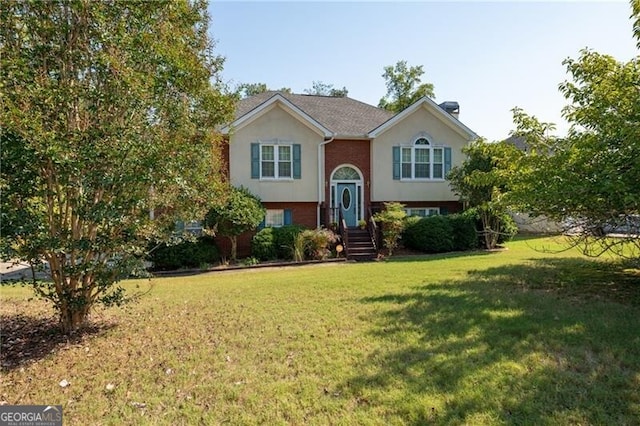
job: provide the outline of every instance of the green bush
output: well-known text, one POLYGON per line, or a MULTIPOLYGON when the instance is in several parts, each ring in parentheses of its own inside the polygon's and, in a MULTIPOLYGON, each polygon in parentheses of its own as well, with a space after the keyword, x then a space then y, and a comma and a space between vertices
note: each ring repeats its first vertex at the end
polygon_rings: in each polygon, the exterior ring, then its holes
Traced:
POLYGON ((294 260, 294 243, 296 236, 304 230, 304 227, 297 225, 287 225, 279 228, 274 228, 274 245, 276 252, 277 258, 281 259, 290 260, 294 260))
POLYGON ((461 214, 454 214, 446 216, 452 226, 453 250, 458 251, 472 250, 478 247, 478 236, 476 228, 475 219, 469 216, 461 214))
POLYGON ((403 247, 408 248, 412 248, 414 244, 412 240, 414 234, 413 227, 424 217, 416 216, 407 216, 404 220, 404 229, 401 235, 400 243, 403 247))
MULTIPOLYGON (((500 228, 497 243, 500 244, 511 240, 518 232, 518 227, 514 220, 507 212, 500 214, 499 218, 500 228)), ((471 219, 475 225, 478 236, 478 247, 485 247, 485 241, 482 235, 483 228, 479 213, 477 208, 469 208, 462 213, 463 216, 471 219)))
POLYGON ((387 250, 388 256, 392 256, 393 252, 398 245, 400 239, 406 223, 404 221, 407 216, 403 204, 395 202, 390 202, 388 203, 384 203, 384 210, 374 215, 373 218, 375 222, 380 224, 382 232, 382 237, 384 245, 387 250))
POLYGON ((294 257, 294 243, 296 236, 302 232, 304 228, 298 225, 286 225, 286 226, 275 228, 265 228, 259 231, 253 238, 251 243, 252 255, 261 260, 270 260, 277 259, 292 260, 294 257))
POLYGON ((294 258, 296 261, 307 260, 321 260, 329 257, 332 249, 340 238, 331 230, 323 228, 313 230, 305 230, 301 232, 295 237, 294 246, 294 258))
POLYGON ((505 242, 509 241, 517 234, 518 230, 517 224, 511 215, 505 212, 500 216, 501 226, 501 233, 498 239, 498 244, 501 244, 505 242))
POLYGON ((218 262, 220 258, 219 251, 213 238, 209 237, 201 237, 194 241, 185 241, 176 245, 172 245, 162 244, 151 250, 147 258, 153 265, 153 270, 175 270, 183 268, 197 268, 204 264, 212 264, 218 262))
POLYGON ((453 241, 453 228, 447 216, 436 215, 417 219, 408 219, 405 224, 405 229, 403 233, 403 239, 405 247, 429 253, 435 253, 452 251, 454 246, 453 241))
POLYGON ((278 256, 276 248, 276 236, 275 228, 268 227, 261 230, 254 235, 251 242, 251 250, 252 256, 260 260, 269 260, 276 259, 278 256))

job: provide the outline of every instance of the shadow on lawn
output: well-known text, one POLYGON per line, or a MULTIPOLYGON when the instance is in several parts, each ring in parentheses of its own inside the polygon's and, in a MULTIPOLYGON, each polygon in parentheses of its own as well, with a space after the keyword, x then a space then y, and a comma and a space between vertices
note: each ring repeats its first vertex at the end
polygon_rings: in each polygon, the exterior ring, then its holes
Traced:
POLYGON ((462 257, 467 257, 465 258, 489 255, 499 250, 490 251, 486 250, 451 252, 428 254, 420 252, 412 252, 409 254, 404 254, 403 251, 399 250, 391 257, 386 258, 385 261, 390 263, 403 262, 401 263, 410 262, 423 262, 429 260, 448 259, 462 257))
POLYGON ((59 324, 55 318, 36 317, 19 314, 10 315, 4 314, 0 316, 0 371, 9 371, 44 358, 49 355, 70 345, 82 344, 86 339, 103 333, 115 325, 107 323, 92 323, 76 332, 69 335, 62 333, 59 324))
POLYGON ((408 424, 455 424, 467 422, 475 415, 486 416, 484 421, 514 424, 546 424, 559 420, 568 423, 607 424, 629 424, 640 418, 640 400, 637 375, 640 371, 640 277, 620 264, 609 264, 581 259, 545 259, 534 260, 528 265, 510 265, 470 272, 466 280, 454 282, 437 282, 417 287, 413 293, 390 294, 363 299, 362 303, 378 305, 377 313, 365 319, 373 324, 372 333, 382 340, 384 349, 374 353, 357 366, 357 371, 366 372, 349 379, 344 385, 346 393, 375 405, 371 398, 397 398, 377 402, 391 405, 408 424))

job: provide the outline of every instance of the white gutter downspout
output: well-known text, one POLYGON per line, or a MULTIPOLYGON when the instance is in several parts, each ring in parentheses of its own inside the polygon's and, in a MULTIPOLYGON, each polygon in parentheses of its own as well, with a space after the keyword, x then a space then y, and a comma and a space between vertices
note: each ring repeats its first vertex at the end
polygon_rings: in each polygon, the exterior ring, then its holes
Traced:
POLYGON ((324 196, 324 155, 323 146, 335 140, 335 134, 333 134, 329 140, 324 141, 318 145, 318 193, 317 216, 317 228, 321 227, 320 226, 320 222, 321 204, 323 200, 324 196))

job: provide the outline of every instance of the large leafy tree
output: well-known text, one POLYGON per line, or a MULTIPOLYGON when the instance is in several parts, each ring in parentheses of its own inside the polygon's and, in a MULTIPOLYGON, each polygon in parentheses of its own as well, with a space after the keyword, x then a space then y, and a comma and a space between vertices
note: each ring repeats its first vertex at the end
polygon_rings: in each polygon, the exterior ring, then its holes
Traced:
POLYGON ((337 89, 331 84, 325 83, 321 81, 313 81, 311 89, 305 89, 304 91, 306 94, 323 96, 340 97, 346 97, 348 94, 348 90, 345 86, 341 89, 337 89))
MULTIPOLYGON (((543 130, 544 124, 519 110, 515 111, 516 134, 522 135, 534 150, 522 159, 514 188, 513 198, 522 208, 537 214, 543 214, 569 225, 573 241, 588 254, 597 255, 610 251, 637 258, 640 247, 640 240, 633 236, 613 239, 606 237, 607 231, 616 230, 631 234, 639 232, 638 215, 640 211, 640 72, 640 55, 627 62, 621 62, 610 56, 589 50, 582 50, 578 59, 568 59, 563 62, 572 78, 560 84, 560 90, 569 102, 562 113, 572 127, 565 138, 550 138, 543 130)), ((636 35, 640 16, 638 1, 633 1, 636 35)))
POLYGON ((477 139, 464 148, 463 152, 466 156, 465 160, 461 166, 454 167, 447 176, 453 189, 468 206, 476 210, 482 228, 480 232, 486 248, 491 249, 495 248, 501 237, 509 236, 513 233, 509 228, 510 221, 504 197, 508 191, 510 177, 514 171, 514 159, 520 154, 514 146, 502 142, 489 143, 482 139, 477 139))
POLYGON ((640 0, 631 0, 632 13, 631 18, 633 21, 633 30, 635 37, 637 41, 637 46, 640 50, 640 0))
POLYGON ((231 260, 235 261, 237 257, 237 237, 245 232, 256 229, 265 216, 266 211, 258 197, 254 195, 247 189, 243 187, 231 187, 227 196, 223 204, 217 203, 208 212, 205 219, 205 227, 212 229, 214 233, 228 238, 231 244, 231 260))
POLYGON ((69 333, 86 323, 91 307, 98 302, 119 303, 124 295, 116 282, 130 271, 131 261, 140 255, 149 238, 162 235, 176 218, 200 218, 222 187, 215 125, 228 120, 233 108, 233 97, 226 95, 217 77, 224 61, 212 52, 205 1, 170 0, 150 2, 124 1, 10 1, 0 4, 0 85, 3 97, 0 111, 1 133, 2 246, 5 257, 47 262, 52 282, 34 284, 38 294, 52 301, 59 314, 62 328, 69 333), (151 220, 153 211, 162 213, 151 220))
POLYGON ((434 86, 430 83, 422 83, 421 79, 424 74, 423 66, 408 66, 407 61, 398 61, 394 66, 390 65, 385 67, 382 75, 386 82, 387 92, 386 96, 381 99, 378 106, 385 109, 396 113, 400 112, 424 96, 434 97, 434 86))
MULTIPOLYGON (((257 95, 274 89, 269 89, 265 83, 241 83, 236 89, 235 93, 237 97, 241 98, 245 98, 257 95)), ((288 93, 292 93, 291 89, 286 87, 281 88, 277 91, 288 93)))

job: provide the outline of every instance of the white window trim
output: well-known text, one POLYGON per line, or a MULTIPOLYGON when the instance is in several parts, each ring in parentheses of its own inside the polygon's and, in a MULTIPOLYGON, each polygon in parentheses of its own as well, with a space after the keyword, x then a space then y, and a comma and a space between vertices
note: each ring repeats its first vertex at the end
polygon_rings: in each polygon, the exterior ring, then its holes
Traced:
POLYGON ((294 163, 293 158, 293 147, 294 143, 291 141, 284 141, 277 139, 266 141, 259 141, 259 168, 260 180, 269 181, 294 181, 293 172, 294 163), (274 159, 268 161, 273 161, 274 165, 274 176, 264 176, 263 171, 263 147, 271 145, 274 149, 274 159), (279 150, 278 148, 283 146, 289 147, 289 152, 290 176, 279 177, 279 150))
POLYGON ((421 217, 426 217, 434 215, 439 215, 441 214, 440 209, 440 207, 409 207, 411 208, 406 208, 404 209, 407 214, 407 216, 412 216, 414 210, 425 210, 425 212, 429 212, 429 214, 425 215, 427 216, 415 215, 421 217))
MULTIPOLYGON (((340 183, 353 183, 356 187, 356 194, 352 194, 356 197, 356 220, 360 220, 364 219, 364 179, 361 170, 355 165, 348 163, 343 163, 334 168, 334 169, 330 176, 330 199, 329 201, 331 209, 331 213, 333 216, 334 209, 338 207, 337 204, 338 197, 337 190, 337 185, 340 183), (356 171, 358 175, 358 179, 335 179, 335 172, 344 167, 348 167, 356 171)), ((330 221, 334 222, 337 221, 337 218, 332 216, 330 221)))
MULTIPOLYGON (((284 209, 266 209, 265 216, 265 227, 279 228, 279 227, 284 227, 285 217, 284 209), (272 215, 277 214, 281 216, 282 222, 281 224, 275 223, 276 222, 269 223, 270 216, 270 212, 272 215)), ((270 217, 273 218, 273 216, 270 217)))
POLYGON ((445 181, 445 163, 444 158, 446 145, 440 144, 434 144, 431 139, 425 135, 421 134, 413 138, 413 143, 409 145, 400 145, 400 181, 411 182, 440 182, 445 181), (416 153, 416 149, 428 149, 429 153, 429 178, 415 178, 416 153), (442 160, 441 164, 442 176, 441 178, 434 178, 434 151, 440 150, 442 160), (410 148, 411 150, 411 162, 409 163, 403 161, 403 156, 404 150, 410 148), (411 164, 411 177, 405 177, 403 173, 403 166, 407 164, 411 164), (415 144, 421 139, 426 139, 429 145, 415 144))

